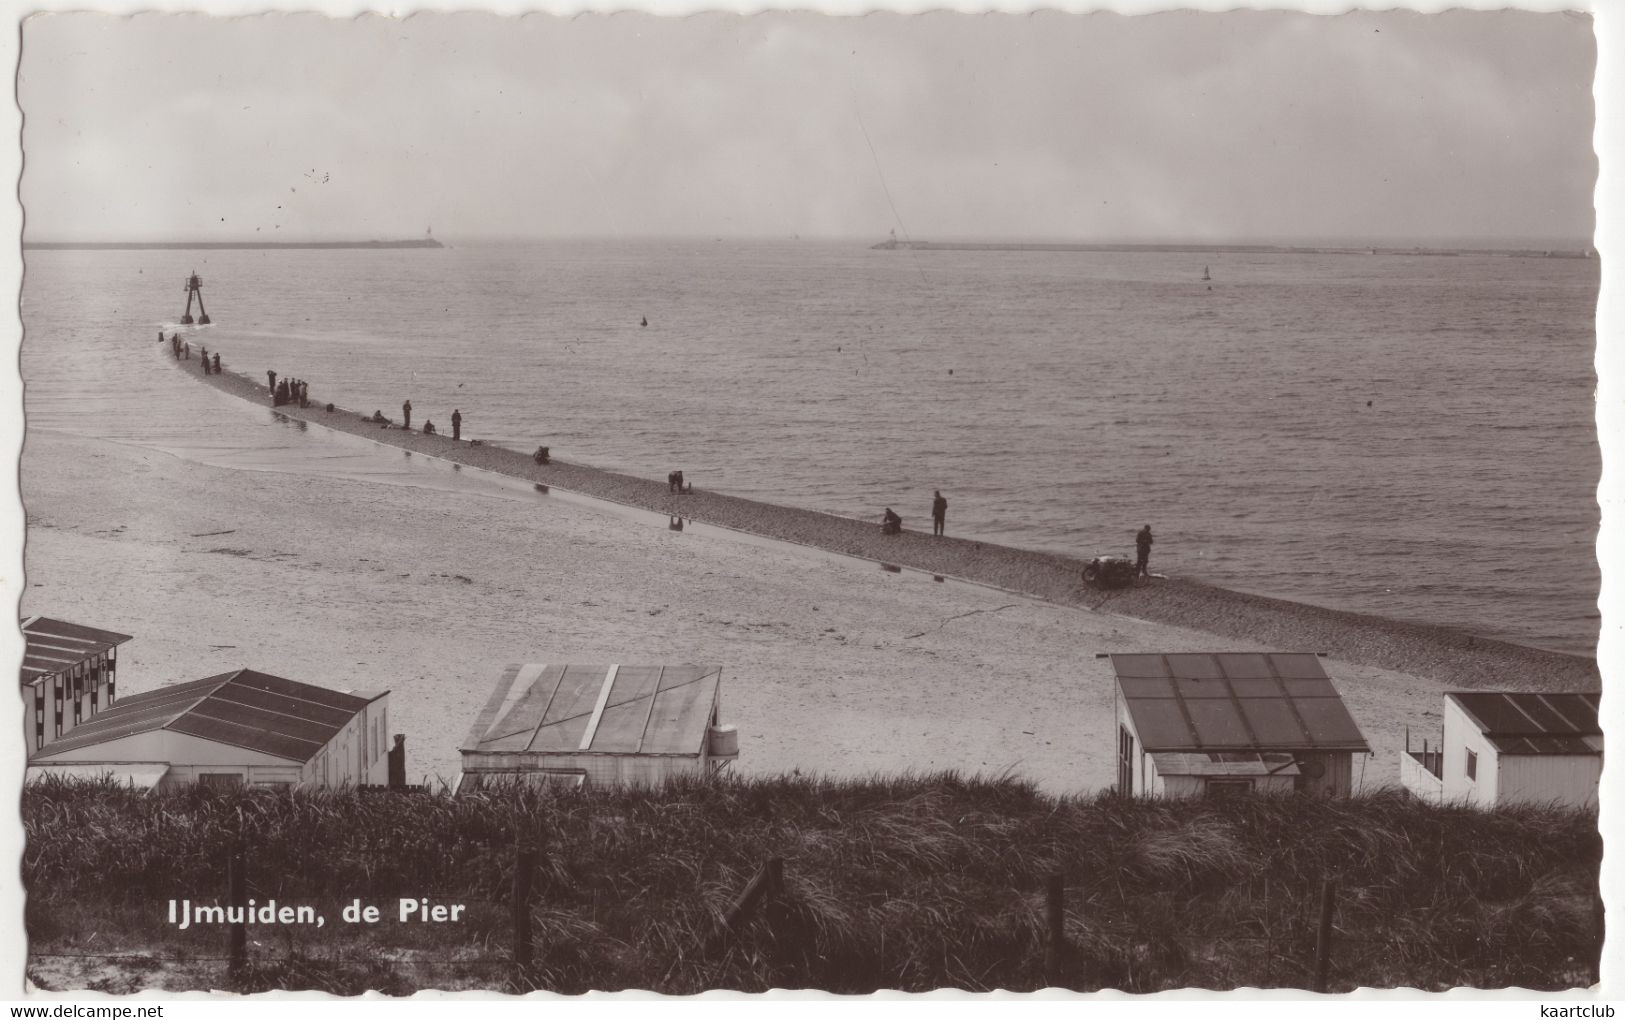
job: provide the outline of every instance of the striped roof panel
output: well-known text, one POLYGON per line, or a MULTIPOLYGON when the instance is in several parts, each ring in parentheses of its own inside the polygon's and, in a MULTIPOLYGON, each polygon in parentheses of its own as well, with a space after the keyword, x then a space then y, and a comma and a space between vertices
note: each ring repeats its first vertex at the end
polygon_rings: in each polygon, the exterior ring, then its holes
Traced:
POLYGON ((28 684, 44 675, 60 673, 132 639, 131 636, 44 617, 34 617, 23 620, 20 625, 26 644, 20 682, 28 684))
POLYGON ((32 757, 42 759, 137 734, 166 729, 299 762, 308 762, 371 700, 242 668, 234 672, 131 696, 38 750, 32 757))

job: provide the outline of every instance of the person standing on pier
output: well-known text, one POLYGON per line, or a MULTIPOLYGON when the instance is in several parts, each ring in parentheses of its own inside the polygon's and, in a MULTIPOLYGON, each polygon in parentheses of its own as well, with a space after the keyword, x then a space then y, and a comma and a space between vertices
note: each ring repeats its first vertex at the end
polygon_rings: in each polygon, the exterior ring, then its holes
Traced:
POLYGON ((209 375, 209 354, 206 347, 201 347, 201 356, 205 375, 209 375))
POLYGON ((307 383, 303 380, 299 380, 299 399, 301 408, 308 407, 308 388, 307 383))
POLYGON ((402 409, 403 411, 403 428, 410 429, 411 411, 411 402, 408 400, 403 403, 402 409))
POLYGON ((454 409, 451 419, 454 441, 460 441, 460 429, 462 418, 459 409, 454 409))
POLYGON ((218 353, 213 355, 213 374, 219 374, 221 370, 220 357, 218 353))
POLYGON ((1137 560, 1136 567, 1136 577, 1148 577, 1148 560, 1153 540, 1151 528, 1147 523, 1136 535, 1137 560))
POLYGON ((277 373, 273 370, 268 370, 267 374, 268 378, 268 388, 270 393, 274 396, 276 389, 276 381, 277 373))
POLYGON ((933 531, 934 536, 943 536, 945 532, 945 518, 947 506, 947 500, 942 495, 940 490, 934 490, 934 497, 932 505, 933 531))

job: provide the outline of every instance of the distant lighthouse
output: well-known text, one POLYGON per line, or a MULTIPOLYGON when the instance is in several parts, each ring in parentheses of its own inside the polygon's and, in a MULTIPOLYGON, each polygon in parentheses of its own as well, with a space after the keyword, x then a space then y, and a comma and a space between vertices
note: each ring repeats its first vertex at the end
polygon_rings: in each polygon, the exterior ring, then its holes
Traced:
POLYGON ((197 300, 199 311, 199 317, 196 324, 209 325, 211 321, 205 310, 201 293, 202 282, 200 276, 195 272, 188 277, 185 286, 187 293, 187 306, 180 323, 189 325, 195 323, 190 310, 194 295, 197 300))

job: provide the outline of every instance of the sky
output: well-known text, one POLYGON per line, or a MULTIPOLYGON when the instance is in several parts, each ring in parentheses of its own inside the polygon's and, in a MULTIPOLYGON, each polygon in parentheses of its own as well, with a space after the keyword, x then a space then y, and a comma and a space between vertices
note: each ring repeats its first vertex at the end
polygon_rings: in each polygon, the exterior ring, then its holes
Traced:
POLYGON ((1595 44, 1587 15, 1467 11, 1428 15, 1364 12, 1335 17, 1280 12, 988 15, 551 16, 432 15, 386 18, 39 15, 24 22, 18 96, 24 115, 22 192, 28 241, 354 238, 573 236, 691 236, 975 238, 1122 241, 1586 245, 1593 233, 1595 44))

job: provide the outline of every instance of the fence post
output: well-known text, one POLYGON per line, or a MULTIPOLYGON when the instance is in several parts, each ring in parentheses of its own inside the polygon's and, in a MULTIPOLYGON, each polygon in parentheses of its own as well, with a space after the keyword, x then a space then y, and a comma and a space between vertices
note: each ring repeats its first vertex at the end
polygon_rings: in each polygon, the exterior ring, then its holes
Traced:
POLYGON ((774 857, 767 860, 725 915, 724 927, 730 931, 753 914, 763 898, 770 894, 777 895, 783 890, 783 858, 774 857))
POLYGON ((538 849, 521 846, 517 850, 512 889, 513 956, 516 982, 524 983, 532 962, 532 881, 539 855, 538 849))
POLYGON ((228 973, 234 978, 240 976, 246 965, 246 926, 243 920, 247 910, 247 888, 245 851, 240 843, 232 847, 228 861, 228 904, 239 920, 231 922, 229 929, 228 973))
POLYGON ((1044 976, 1046 987, 1061 987, 1062 960, 1065 948, 1065 882, 1063 873, 1055 872, 1048 876, 1046 886, 1046 906, 1047 936, 1044 959, 1044 976))
POLYGON ((1314 991, 1318 993, 1326 993, 1328 984, 1332 935, 1332 920, 1335 903, 1336 883, 1335 879, 1328 877, 1323 880, 1321 892, 1320 915, 1315 947, 1315 958, 1314 991))

